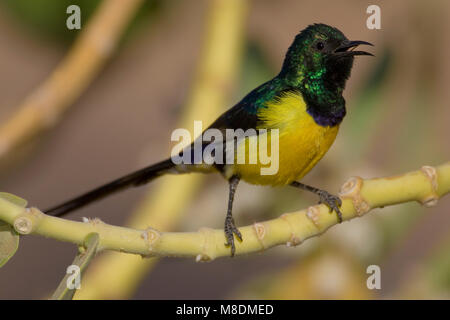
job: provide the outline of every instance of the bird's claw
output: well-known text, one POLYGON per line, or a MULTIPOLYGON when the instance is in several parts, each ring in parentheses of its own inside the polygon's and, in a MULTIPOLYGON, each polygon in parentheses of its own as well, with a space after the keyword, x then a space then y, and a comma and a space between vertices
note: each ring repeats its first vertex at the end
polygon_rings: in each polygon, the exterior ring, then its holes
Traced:
POLYGON ((237 239, 241 242, 242 240, 242 236, 240 232, 236 226, 235 227, 234 219, 230 217, 230 218, 227 217, 225 221, 225 229, 224 227, 225 236, 227 241, 224 246, 231 247, 231 256, 233 257, 235 253, 234 235, 236 235, 237 239))
POLYGON ((320 190, 318 194, 320 199, 318 204, 324 204, 328 206, 330 210, 330 213, 334 211, 337 213, 338 219, 339 224, 343 221, 342 214, 339 207, 343 206, 342 205, 342 200, 337 196, 335 196, 323 190, 320 190))

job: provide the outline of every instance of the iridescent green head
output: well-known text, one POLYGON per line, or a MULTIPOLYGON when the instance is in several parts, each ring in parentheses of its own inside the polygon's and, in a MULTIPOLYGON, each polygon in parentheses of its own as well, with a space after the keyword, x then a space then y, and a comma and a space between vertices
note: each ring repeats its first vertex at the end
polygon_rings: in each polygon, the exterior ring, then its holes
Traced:
POLYGON ((298 34, 293 43, 288 50, 284 61, 282 70, 279 76, 285 79, 292 85, 300 88, 307 93, 313 95, 322 94, 324 90, 330 90, 336 92, 340 92, 344 89, 346 80, 349 78, 355 55, 372 55, 364 51, 356 51, 352 49, 361 44, 371 44, 364 41, 349 41, 342 32, 335 28, 324 24, 315 24, 309 26, 298 34))

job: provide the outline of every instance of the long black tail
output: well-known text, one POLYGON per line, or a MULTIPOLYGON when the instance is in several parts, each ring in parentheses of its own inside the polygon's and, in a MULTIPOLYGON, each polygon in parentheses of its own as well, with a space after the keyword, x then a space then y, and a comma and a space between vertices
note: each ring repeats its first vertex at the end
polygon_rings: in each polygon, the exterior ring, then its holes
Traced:
POLYGON ((54 207, 47 210, 44 212, 47 214, 59 217, 95 201, 105 197, 111 194, 129 187, 140 186, 166 173, 171 169, 175 167, 171 159, 168 159, 160 162, 137 171, 99 187, 78 197, 54 207))

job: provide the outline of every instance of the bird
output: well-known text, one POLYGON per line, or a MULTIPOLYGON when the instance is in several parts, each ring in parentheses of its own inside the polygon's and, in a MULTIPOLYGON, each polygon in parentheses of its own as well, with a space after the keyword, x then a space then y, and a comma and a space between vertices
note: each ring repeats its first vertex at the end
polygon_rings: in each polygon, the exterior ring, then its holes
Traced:
POLYGON ((230 248, 231 257, 235 255, 236 248, 234 238, 242 242, 242 236, 234 221, 232 213, 234 198, 238 184, 241 180, 251 184, 274 186, 291 186, 314 193, 319 197, 319 202, 327 205, 331 213, 336 212, 337 222, 342 222, 342 214, 340 210, 342 203, 340 198, 324 190, 299 182, 322 158, 334 142, 341 123, 346 114, 346 105, 343 93, 346 83, 350 76, 355 56, 374 56, 370 52, 355 50, 359 45, 374 45, 365 41, 351 41, 337 28, 321 23, 315 23, 308 26, 297 34, 287 51, 279 73, 275 77, 259 86, 246 95, 242 100, 218 117, 203 133, 214 130, 222 134, 229 130, 241 130, 250 134, 208 141, 202 140, 200 144, 200 152, 204 151, 210 146, 220 146, 216 150, 224 152, 212 152, 213 161, 192 161, 192 154, 198 153, 195 141, 180 151, 177 155, 191 161, 177 162, 171 157, 124 176, 101 186, 80 196, 44 211, 47 214, 60 217, 72 211, 124 189, 143 185, 161 176, 168 174, 183 174, 196 172, 207 173, 220 173, 228 182, 228 205, 224 226, 225 246, 230 248), (260 159, 252 163, 235 160, 239 151, 249 158, 255 155, 257 160, 260 151, 248 148, 250 143, 261 143, 264 141, 276 142, 276 146, 270 151, 277 152, 276 172, 269 174, 261 174, 265 164, 260 159))

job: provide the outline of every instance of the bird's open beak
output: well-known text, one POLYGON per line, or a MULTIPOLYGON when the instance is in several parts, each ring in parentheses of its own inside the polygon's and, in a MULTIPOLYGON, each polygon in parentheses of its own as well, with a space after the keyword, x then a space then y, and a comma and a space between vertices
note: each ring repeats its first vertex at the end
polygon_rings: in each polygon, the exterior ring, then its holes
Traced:
POLYGON ((365 41, 351 41, 347 40, 342 42, 340 46, 337 47, 334 51, 334 53, 340 56, 346 56, 367 55, 372 56, 374 55, 370 53, 365 51, 356 51, 352 49, 356 48, 359 45, 368 45, 372 46, 374 45, 370 43, 365 41))

